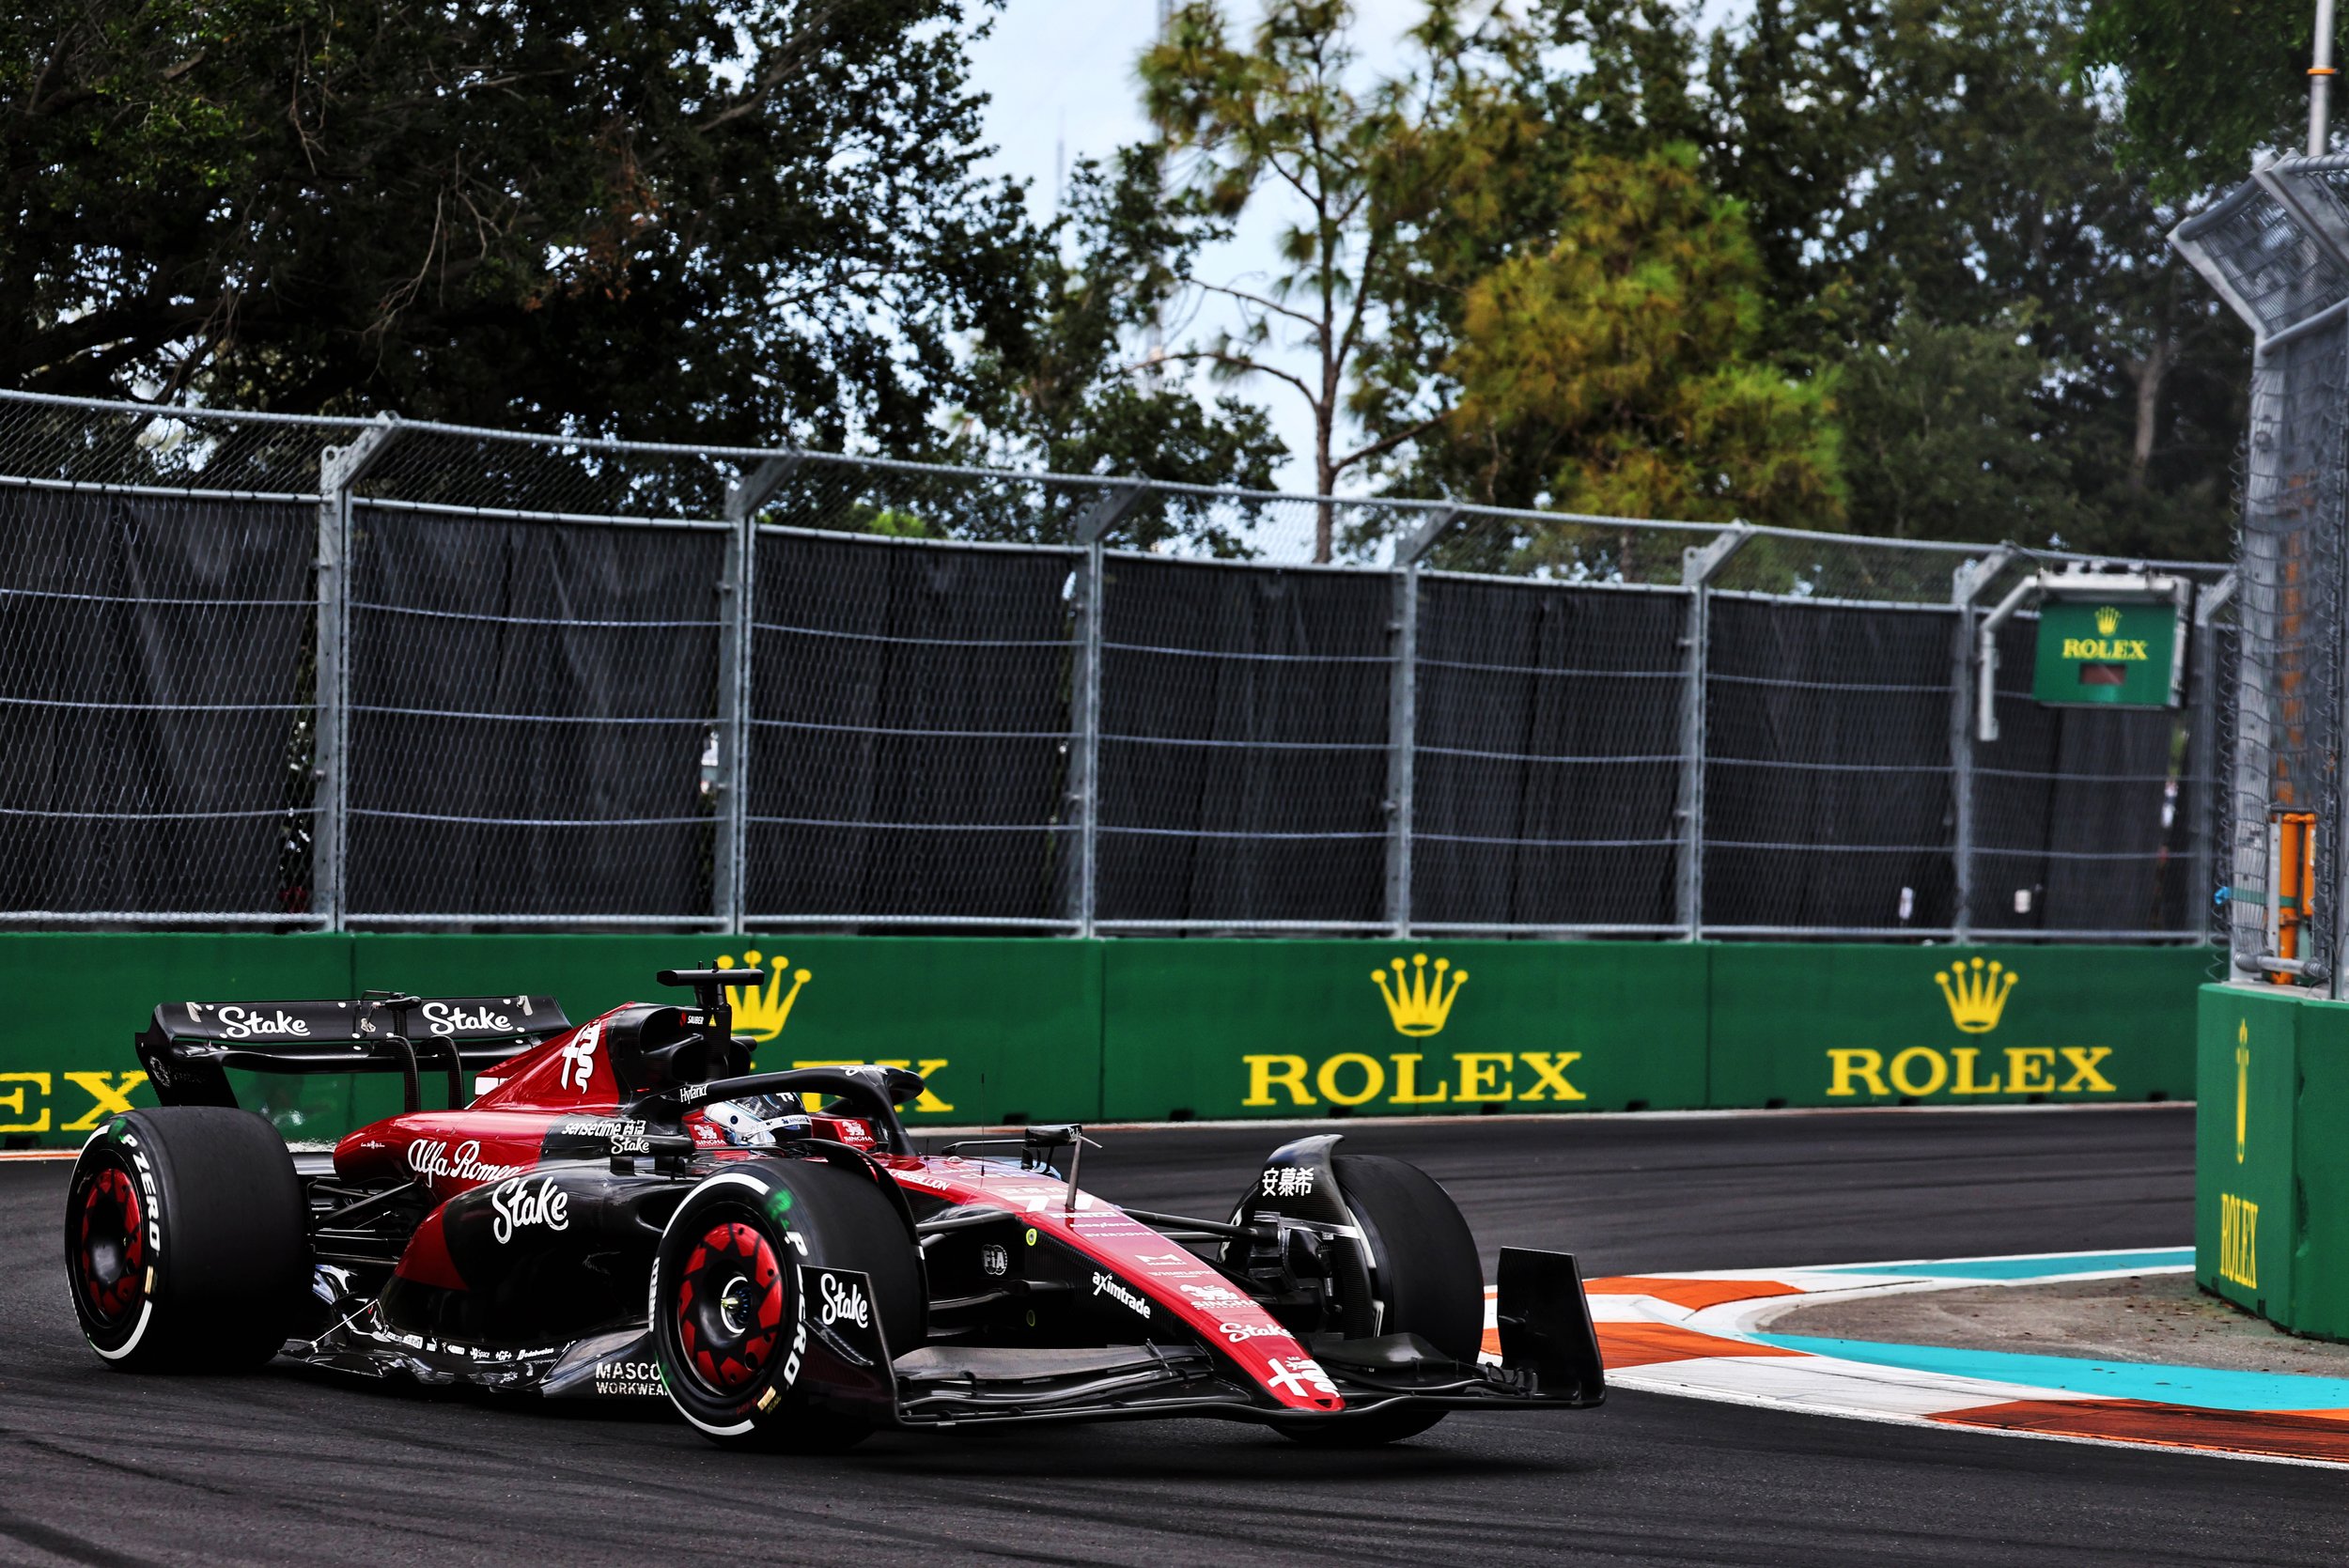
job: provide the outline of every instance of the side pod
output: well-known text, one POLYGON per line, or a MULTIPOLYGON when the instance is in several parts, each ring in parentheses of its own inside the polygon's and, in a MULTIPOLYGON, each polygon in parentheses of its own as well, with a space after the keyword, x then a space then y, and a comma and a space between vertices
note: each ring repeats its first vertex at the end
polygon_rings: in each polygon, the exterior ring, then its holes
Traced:
POLYGON ((1576 1259, 1572 1254, 1504 1247, 1500 1250, 1498 1322, 1503 1368, 1534 1373, 1542 1394, 1569 1398, 1578 1405, 1596 1405, 1606 1397, 1603 1363, 1576 1259))

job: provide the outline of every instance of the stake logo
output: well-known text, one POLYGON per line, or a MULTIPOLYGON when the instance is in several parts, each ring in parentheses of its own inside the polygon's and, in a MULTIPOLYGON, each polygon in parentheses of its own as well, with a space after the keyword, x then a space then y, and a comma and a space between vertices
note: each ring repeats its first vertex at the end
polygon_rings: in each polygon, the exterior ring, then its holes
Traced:
POLYGON ((528 1178, 506 1182, 491 1194, 490 1204, 496 1216, 492 1229, 494 1239, 502 1245, 510 1242, 517 1230, 537 1225, 556 1233, 568 1229, 568 1194, 556 1187, 551 1176, 538 1178, 535 1187, 528 1178))

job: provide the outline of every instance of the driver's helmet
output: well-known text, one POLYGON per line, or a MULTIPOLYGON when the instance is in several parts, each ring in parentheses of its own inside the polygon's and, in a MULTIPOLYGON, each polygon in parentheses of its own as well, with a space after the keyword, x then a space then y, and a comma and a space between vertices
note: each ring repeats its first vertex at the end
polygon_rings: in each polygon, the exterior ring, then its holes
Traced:
POLYGON ((807 1137, 810 1124, 798 1094, 779 1094, 746 1097, 739 1100, 713 1102, 703 1110, 707 1120, 721 1131, 729 1146, 756 1148, 772 1147, 779 1140, 807 1137))

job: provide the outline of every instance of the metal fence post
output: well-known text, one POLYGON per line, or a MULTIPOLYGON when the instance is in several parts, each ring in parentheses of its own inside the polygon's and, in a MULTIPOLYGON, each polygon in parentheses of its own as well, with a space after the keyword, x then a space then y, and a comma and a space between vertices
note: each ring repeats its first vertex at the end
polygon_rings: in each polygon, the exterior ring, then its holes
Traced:
POLYGON ((799 453, 769 458, 727 486, 724 519, 733 525, 720 583, 720 629, 717 692, 718 756, 714 793, 713 912, 727 933, 742 931, 747 888, 747 819, 757 516, 802 459, 799 453))
POLYGON ((314 674, 315 725, 311 908, 328 931, 344 930, 347 915, 349 767, 350 603, 352 551, 351 491, 397 435, 397 421, 384 414, 344 447, 326 446, 320 453, 317 572, 317 626, 314 674))
POLYGON ((1420 563, 1461 513, 1459 506, 1433 510, 1415 531, 1398 544, 1393 575, 1394 607, 1389 627, 1393 649, 1389 708, 1388 854, 1385 885, 1385 917, 1394 938, 1408 937, 1412 919, 1412 853, 1416 727, 1416 677, 1420 563))
POLYGON ((1097 889, 1098 753, 1105 587, 1105 536, 1148 496, 1147 482, 1127 481, 1114 484, 1074 525, 1075 540, 1083 549, 1076 571, 1074 613, 1077 645, 1071 686, 1071 749, 1068 797, 1078 826, 1073 875, 1069 883, 1069 915, 1081 938, 1095 936, 1097 889))
POLYGON ((1952 939, 1961 944, 1971 939, 1975 862, 1974 785, 1974 649, 1977 617, 1976 603, 1981 594, 2019 553, 2013 548, 2002 544, 1979 560, 1961 562, 1953 570, 1952 602, 1956 613, 1952 670, 1952 707, 1949 737, 1952 773, 1953 889, 1952 939))
POLYGON ((1750 525, 1732 525, 1704 546, 1683 550, 1683 584, 1689 596, 1688 621, 1683 643, 1685 672, 1679 815, 1683 836, 1679 869, 1678 919, 1689 941, 1702 935, 1706 685, 1709 668, 1709 583, 1725 563, 1754 535, 1750 525))
POLYGON ((2188 753, 2192 768, 2187 782, 2193 793, 2186 805, 2191 814, 2191 909, 2205 941, 2211 940, 2212 912, 2217 907, 2216 853, 2220 784, 2217 731, 2219 670, 2214 623, 2217 615, 2234 595, 2238 579, 2232 570, 2197 589, 2192 626, 2194 668, 2188 753))

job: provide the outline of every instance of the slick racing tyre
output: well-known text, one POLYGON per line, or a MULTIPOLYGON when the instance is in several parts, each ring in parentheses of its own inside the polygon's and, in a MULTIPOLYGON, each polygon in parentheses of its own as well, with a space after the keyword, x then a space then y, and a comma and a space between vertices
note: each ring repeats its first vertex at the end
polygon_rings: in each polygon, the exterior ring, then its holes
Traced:
POLYGON ((657 1250, 650 1282, 649 1317, 666 1389, 678 1411, 702 1433, 720 1443, 800 1452, 839 1452, 864 1438, 874 1427, 869 1418, 826 1407, 822 1393, 801 1379, 809 1340, 804 1328, 817 1308, 802 1298, 801 1265, 861 1273, 870 1281, 873 1315, 892 1358, 920 1344, 924 1294, 913 1244, 896 1210, 871 1178, 815 1160, 778 1160, 733 1168, 704 1180, 673 1214, 657 1250))
MULTIPOLYGON (((1449 1195, 1437 1182, 1414 1166, 1379 1156, 1337 1156, 1331 1163, 1344 1200, 1363 1232, 1376 1300, 1360 1270, 1340 1267, 1333 1281, 1337 1298, 1326 1328, 1354 1338, 1408 1332, 1417 1335, 1454 1360, 1473 1365, 1482 1345, 1485 1307, 1481 1268, 1472 1234, 1449 1195)), ((1447 1412, 1398 1408, 1308 1427, 1282 1429, 1299 1443, 1324 1447, 1370 1447, 1408 1438, 1435 1426, 1447 1412)))
POLYGON ((106 1364, 122 1371, 224 1373, 251 1371, 268 1362, 295 1327, 306 1302, 306 1205, 282 1137, 261 1116, 229 1107, 182 1106, 133 1110, 113 1118, 83 1147, 69 1188, 64 1237, 68 1278, 76 1315, 87 1342, 106 1364))

